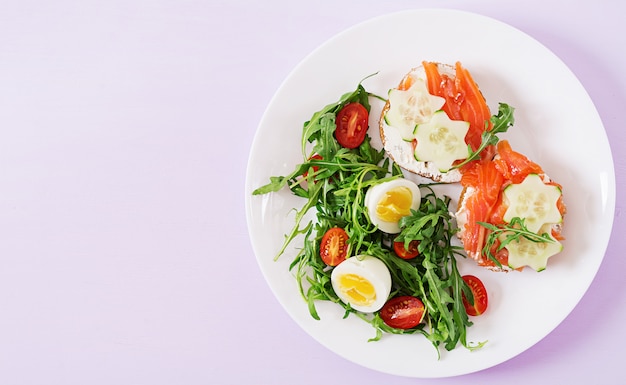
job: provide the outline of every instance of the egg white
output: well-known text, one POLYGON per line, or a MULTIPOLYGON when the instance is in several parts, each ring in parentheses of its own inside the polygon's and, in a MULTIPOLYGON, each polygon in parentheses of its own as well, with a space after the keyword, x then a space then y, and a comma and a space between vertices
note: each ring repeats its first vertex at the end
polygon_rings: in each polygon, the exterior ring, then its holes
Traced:
POLYGON ((421 193, 417 184, 411 180, 400 178, 372 186, 368 190, 364 199, 364 204, 366 208, 371 222, 375 225, 382 231, 391 234, 396 234, 400 232, 400 227, 398 222, 394 222, 386 221, 378 217, 376 210, 378 204, 385 196, 388 191, 397 187, 408 187, 412 194, 411 210, 418 210, 421 202, 421 193))
POLYGON ((368 313, 375 312, 382 308, 390 295, 392 282, 391 275, 386 265, 379 259, 375 257, 367 255, 359 255, 347 259, 335 267, 331 274, 331 283, 334 290, 338 297, 345 303, 349 304, 354 309, 361 312, 368 313), (346 288, 342 287, 340 280, 342 275, 353 274, 368 281, 374 287, 375 293, 375 299, 370 305, 363 305, 355 303, 346 293, 346 288))

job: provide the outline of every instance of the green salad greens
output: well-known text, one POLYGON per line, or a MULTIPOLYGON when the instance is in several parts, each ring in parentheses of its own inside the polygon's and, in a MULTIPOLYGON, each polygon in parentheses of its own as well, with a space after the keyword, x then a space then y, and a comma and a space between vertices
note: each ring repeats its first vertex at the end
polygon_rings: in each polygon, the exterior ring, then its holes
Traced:
POLYGON ((302 138, 303 162, 297 165, 289 175, 271 177, 269 183, 254 190, 255 195, 271 193, 286 188, 304 201, 302 207, 296 209, 294 226, 276 255, 277 260, 284 253, 288 245, 298 236, 303 236, 302 247, 296 248, 297 253, 289 268, 294 272, 300 292, 306 301, 312 318, 320 319, 316 307, 316 301, 332 301, 345 308, 345 318, 352 314, 370 323, 376 329, 372 341, 381 339, 385 333, 402 334, 423 334, 438 350, 441 345, 447 350, 452 350, 460 344, 471 350, 482 347, 485 342, 468 343, 466 330, 472 325, 463 304, 463 295, 472 301, 472 293, 457 269, 456 257, 464 257, 461 247, 451 245, 451 240, 456 231, 448 207, 450 197, 437 197, 429 185, 421 185, 423 192, 419 209, 400 220, 401 233, 392 235, 380 231, 371 222, 364 204, 365 193, 372 186, 392 179, 403 178, 402 170, 380 150, 373 148, 369 136, 355 149, 342 148, 334 137, 336 113, 345 105, 357 101, 370 110, 369 98, 382 98, 368 93, 360 83, 355 91, 343 95, 337 102, 327 105, 304 124, 302 138), (391 297, 407 295, 419 298, 424 303, 425 315, 420 325, 407 329, 399 329, 388 326, 378 313, 361 313, 342 302, 334 291, 331 282, 332 267, 325 265, 320 256, 320 242, 326 231, 334 227, 343 228, 348 235, 349 256, 368 255, 378 258, 388 267, 392 278, 391 297), (409 260, 400 258, 394 253, 392 245, 395 240, 407 244, 415 240, 419 241, 419 257, 409 260), (309 210, 315 210, 315 220, 304 220, 309 210))

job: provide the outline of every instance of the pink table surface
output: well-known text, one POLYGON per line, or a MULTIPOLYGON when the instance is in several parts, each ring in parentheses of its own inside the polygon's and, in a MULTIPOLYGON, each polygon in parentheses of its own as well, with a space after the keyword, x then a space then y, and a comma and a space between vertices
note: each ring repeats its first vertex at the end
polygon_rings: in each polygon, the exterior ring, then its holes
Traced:
MULTIPOLYGON (((626 180, 626 138, 622 117, 626 104, 626 29, 623 18, 626 6, 609 0, 578 2, 531 0, 520 2, 488 1, 277 1, 54 1, 3 1, 0 5, 0 384, 390 384, 615 384, 625 382, 623 351, 626 340, 626 316, 624 191, 626 180), (383 374, 351 363, 320 345, 297 326, 274 298, 257 265, 247 233, 243 190, 249 151, 258 123, 271 97, 291 70, 311 51, 342 30, 373 17, 397 11, 426 7, 454 8, 474 12, 506 22, 532 36, 559 56, 583 83, 599 111, 609 139, 615 162, 617 197, 613 232, 604 260, 593 283, 577 307, 551 334, 517 357, 478 373, 435 380, 413 379, 383 374)), ((583 154, 572 162, 585 162, 583 154)))

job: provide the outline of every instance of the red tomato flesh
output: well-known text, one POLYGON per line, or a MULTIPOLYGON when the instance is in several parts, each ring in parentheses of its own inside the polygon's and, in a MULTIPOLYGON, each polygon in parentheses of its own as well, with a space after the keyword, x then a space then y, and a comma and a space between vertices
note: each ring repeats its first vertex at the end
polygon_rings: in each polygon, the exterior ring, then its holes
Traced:
POLYGON ((336 227, 328 230, 323 236, 320 245, 320 255, 324 263, 330 266, 336 266, 346 259, 348 246, 347 242, 349 237, 345 231, 341 228, 336 227))
POLYGON ((346 148, 352 149, 360 146, 364 140, 368 128, 369 114, 367 110, 362 104, 355 102, 346 105, 337 113, 336 120, 336 127, 335 136, 340 145, 346 148))
POLYGON ((488 304, 488 297, 487 292, 484 285, 480 279, 472 275, 466 275, 462 277, 472 291, 474 302, 472 305, 463 293, 463 303, 465 308, 468 315, 473 316, 477 316, 482 314, 486 311, 488 304))
POLYGON ((418 248, 419 244, 419 241, 414 240, 409 242, 408 250, 405 246, 403 242, 394 242, 394 250, 397 256, 403 259, 411 259, 417 257, 419 254, 418 248))
POLYGON ((425 308, 421 300, 412 296, 399 296, 388 300, 379 313, 381 318, 388 326, 399 329, 409 329, 415 327, 420 324, 424 316, 425 308))
MULTIPOLYGON (((315 154, 308 159, 311 160, 321 160, 323 159, 320 154, 315 154)), ((313 166, 311 167, 314 173, 316 173, 319 169, 319 167, 317 166, 313 166)), ((305 171, 302 176, 306 179, 308 176, 308 171, 305 171)), ((313 181, 316 182, 315 178, 313 181)))

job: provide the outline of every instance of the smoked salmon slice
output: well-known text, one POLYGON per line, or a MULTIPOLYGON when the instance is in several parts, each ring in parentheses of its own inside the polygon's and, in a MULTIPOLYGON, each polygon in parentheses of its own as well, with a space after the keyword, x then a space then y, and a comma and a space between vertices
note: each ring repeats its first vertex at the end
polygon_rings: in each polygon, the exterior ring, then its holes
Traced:
MULTIPOLYGON (((503 201, 503 191, 509 184, 520 184, 529 174, 539 174, 543 179, 549 180, 541 167, 524 155, 513 150, 508 140, 500 140, 495 148, 497 156, 490 160, 485 159, 472 163, 463 169, 463 174, 460 182, 463 188, 463 192, 459 203, 460 209, 456 217, 462 217, 460 232, 460 237, 464 247, 469 256, 477 261, 479 265, 494 268, 498 265, 483 252, 484 244, 490 230, 477 222, 483 222, 492 224, 497 226, 505 223, 503 218, 508 206, 503 201)), ((492 251, 498 261, 504 266, 508 266, 508 251, 504 248, 495 254, 500 242, 496 241, 493 247, 492 251)), ((566 208, 561 196, 557 204, 557 208, 561 214, 565 214, 566 208)), ((553 230, 552 235, 557 239, 562 239, 560 232, 553 230)), ((551 180, 546 184, 561 186, 551 180)))
POLYGON ((433 95, 443 97, 446 101, 442 109, 445 111, 450 119, 466 121, 470 123, 470 128, 465 138, 466 143, 470 145, 473 151, 480 147, 482 133, 486 130, 491 129, 491 113, 485 99, 468 70, 462 66, 461 62, 456 62, 454 69, 454 76, 440 73, 437 63, 424 61, 422 64, 426 74, 429 92, 433 95))

